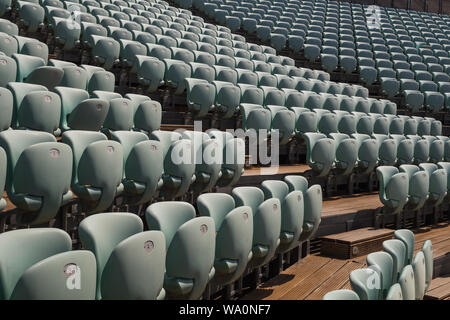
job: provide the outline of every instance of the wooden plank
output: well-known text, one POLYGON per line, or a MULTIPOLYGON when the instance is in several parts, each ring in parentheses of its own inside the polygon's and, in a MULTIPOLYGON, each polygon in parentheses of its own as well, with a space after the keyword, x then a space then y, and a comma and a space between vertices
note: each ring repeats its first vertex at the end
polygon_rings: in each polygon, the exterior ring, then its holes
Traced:
POLYGON ((433 299, 442 300, 447 298, 450 297, 450 282, 447 283, 436 288, 437 289, 430 290, 426 293, 427 299, 433 299))
POLYGON ((299 164, 295 165, 282 165, 276 168, 272 167, 253 167, 249 169, 246 169, 243 175, 244 176, 255 176, 264 175, 265 170, 263 169, 270 170, 274 170, 272 174, 270 175, 277 174, 300 174, 310 169, 309 165, 303 164, 299 164))
POLYGON ((323 296, 327 293, 331 291, 340 289, 347 282, 349 278, 349 274, 354 270, 361 268, 364 268, 362 264, 350 261, 345 266, 338 270, 335 274, 324 282, 323 282, 321 286, 317 288, 309 294, 306 298, 306 300, 321 300, 323 296))
POLYGON ((346 232, 336 234, 323 237, 320 239, 329 241, 350 244, 355 244, 367 241, 381 237, 390 236, 394 234, 394 230, 390 229, 376 229, 371 227, 369 228, 364 228, 346 232))
POLYGON ((301 300, 305 299, 308 294, 313 291, 345 265, 349 262, 333 259, 328 263, 308 277, 294 286, 285 294, 280 298, 283 300, 301 300))
POLYGON ((283 271, 281 274, 276 277, 271 279, 258 288, 243 297, 243 300, 254 300, 267 299, 274 300, 278 299, 283 295, 290 290, 290 288, 309 276, 318 269, 329 262, 332 259, 316 256, 308 256, 296 264, 283 271))

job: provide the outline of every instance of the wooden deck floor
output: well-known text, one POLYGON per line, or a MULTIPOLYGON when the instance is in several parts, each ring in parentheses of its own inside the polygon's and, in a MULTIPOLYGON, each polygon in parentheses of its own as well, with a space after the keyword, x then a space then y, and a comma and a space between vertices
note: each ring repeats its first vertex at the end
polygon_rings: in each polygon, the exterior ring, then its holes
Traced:
POLYGON ((333 216, 342 214, 346 214, 356 212, 367 210, 374 210, 378 208, 383 206, 379 198, 378 192, 372 192, 374 193, 357 194, 326 198, 324 199, 322 209, 322 217, 333 216))
POLYGON ((450 274, 449 274, 433 279, 427 293, 425 297, 425 299, 430 300, 450 300, 450 274))
MULTIPOLYGON (((307 257, 284 271, 278 276, 266 282, 260 287, 243 297, 244 300, 313 300, 322 299, 323 295, 330 291, 340 289, 350 289, 349 275, 351 271, 366 266, 366 256, 346 260, 334 259, 318 255, 315 255, 307 257)), ((414 230, 415 234, 415 252, 421 249, 424 242, 428 239, 432 241, 433 249, 433 255, 435 260, 450 254, 450 223, 447 222, 432 226, 425 227, 414 230)), ((450 282, 444 287, 439 286, 434 289, 440 294, 448 288, 450 293, 450 282)))
POLYGON ((242 176, 253 176, 271 174, 301 174, 310 169, 309 165, 303 164, 299 164, 295 165, 284 165, 277 167, 254 167, 249 169, 245 169, 245 170, 242 176))

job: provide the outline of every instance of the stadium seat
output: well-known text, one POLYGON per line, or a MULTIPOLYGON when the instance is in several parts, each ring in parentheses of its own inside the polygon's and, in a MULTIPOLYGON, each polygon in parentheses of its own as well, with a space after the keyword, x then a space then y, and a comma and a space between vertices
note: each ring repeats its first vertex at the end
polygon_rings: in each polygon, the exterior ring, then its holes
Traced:
MULTIPOLYGON (((424 205, 428 197, 429 181, 429 177, 427 172, 420 170, 420 168, 414 165, 408 164, 404 164, 399 167, 399 171, 407 174, 409 183, 407 208, 411 210, 417 210, 421 209, 424 205)), ((411 260, 411 258, 408 259, 411 260)))
POLYGON ((407 253, 405 244, 401 240, 395 239, 390 240, 383 241, 383 250, 389 254, 390 254, 393 260, 393 283, 398 282, 403 269, 405 266, 405 264, 407 253))
POLYGON ((391 256, 387 253, 382 251, 373 252, 368 255, 366 259, 367 265, 378 272, 381 276, 380 296, 380 300, 383 300, 387 298, 389 289, 393 283, 393 260, 391 256))
POLYGON ((415 299, 418 300, 423 300, 426 291, 425 286, 426 288, 426 270, 425 257, 422 251, 418 251, 414 258, 412 262, 412 268, 414 273, 415 287, 415 299))
POLYGON ((394 167, 390 166, 381 166, 376 169, 377 176, 380 183, 380 191, 379 193, 380 199, 384 206, 386 213, 391 214, 397 214, 402 211, 404 206, 408 200, 408 177, 406 173, 400 173, 398 169, 394 167))
POLYGON ((446 195, 447 191, 447 174, 445 169, 440 169, 436 164, 428 163, 419 164, 420 169, 427 172, 429 176, 429 194, 428 201, 432 206, 436 206, 440 205, 443 201, 446 195))
POLYGON ((164 235, 159 231, 149 231, 143 232, 143 224, 141 219, 136 215, 124 212, 109 212, 94 215, 86 218, 80 223, 78 231, 83 247, 92 252, 95 256, 97 264, 96 299, 114 299, 127 300, 131 299, 136 300, 164 299, 165 293, 163 287, 165 267, 165 255, 166 249, 164 235), (107 225, 108 232, 104 231, 107 225))
POLYGON ((222 193, 207 193, 199 196, 197 200, 197 205, 200 216, 206 216, 214 219, 216 235, 215 262, 214 260, 215 275, 212 282, 222 285, 230 284, 238 279, 244 272, 248 263, 252 258, 253 222, 253 216, 251 208, 247 206, 240 206, 235 209, 235 201, 230 195, 222 193))
POLYGON ((215 223, 213 218, 204 216, 196 218, 195 208, 190 203, 182 202, 165 201, 152 204, 147 209, 145 214, 147 224, 150 230, 161 230, 165 237, 167 250, 165 267, 164 288, 167 294, 168 298, 189 299, 199 299, 207 285, 213 278, 215 274, 214 264, 216 241, 215 223))
POLYGON ((396 283, 391 286, 387 295, 386 300, 403 300, 402 290, 400 284, 398 283, 396 283))
POLYGON ((321 133, 308 132, 303 135, 305 138, 307 145, 307 163, 312 169, 318 177, 322 177, 327 175, 331 169, 334 163, 335 156, 336 144, 334 140, 327 138, 327 136, 321 133))
POLYGON ((400 285, 402 293, 403 299, 404 300, 415 300, 415 284, 414 273, 413 269, 411 265, 406 265, 401 272, 400 275, 398 282, 400 285))
POLYGON ((359 269, 353 270, 350 274, 350 283, 353 291, 355 291, 361 300, 379 300, 380 294, 380 276, 377 270, 370 268, 365 268, 363 269, 359 269))

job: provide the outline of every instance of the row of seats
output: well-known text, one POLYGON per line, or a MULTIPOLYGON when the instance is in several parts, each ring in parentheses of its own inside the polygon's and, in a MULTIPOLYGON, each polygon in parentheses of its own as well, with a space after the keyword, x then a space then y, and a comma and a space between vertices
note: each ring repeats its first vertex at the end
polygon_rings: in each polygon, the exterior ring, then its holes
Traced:
POLYGON ((182 133, 155 130, 149 135, 142 132, 130 131, 114 131, 110 133, 110 141, 102 132, 71 130, 63 133, 61 142, 56 142, 54 135, 46 132, 23 130, 7 130, 0 133, 0 143, 2 157, 0 187, 5 186, 10 201, 24 212, 17 217, 20 224, 35 224, 48 222, 56 216, 60 208, 70 202, 75 194, 88 214, 103 211, 112 206, 116 196, 124 195, 128 204, 144 204, 149 202, 156 196, 169 200, 180 197, 190 191, 200 193, 218 186, 230 186, 236 183, 244 171, 245 149, 243 140, 233 137, 229 132, 213 131, 207 133, 186 131, 182 133))
POLYGON ((381 251, 369 254, 366 259, 368 268, 354 270, 350 274, 350 282, 353 290, 338 290, 327 293, 323 298, 325 300, 422 300, 426 292, 430 286, 433 275, 433 255, 432 244, 430 240, 426 240, 421 249, 414 255, 415 236, 413 232, 407 229, 401 229, 394 232, 395 239, 383 241, 383 251, 381 251))
POLYGON ((252 2, 228 0, 194 1, 193 6, 218 23, 229 27, 233 30, 242 29, 250 34, 254 33, 262 42, 268 42, 279 51, 286 47, 295 52, 303 52, 306 58, 312 61, 320 58, 323 68, 330 73, 338 68, 347 73, 358 71, 362 82, 368 85, 378 81, 381 85, 381 90, 387 97, 392 97, 401 92, 405 99, 406 105, 414 111, 426 107, 435 113, 448 105, 450 82, 450 58, 447 51, 450 46, 448 21, 437 15, 387 8, 379 8, 375 11, 372 7, 362 6, 358 4, 340 3, 320 1, 307 1, 296 3, 281 1, 270 1, 252 2))
POLYGON ((405 209, 412 210, 420 210, 426 203, 435 207, 441 205, 444 201, 447 202, 448 189, 450 185, 447 180, 450 178, 450 162, 439 162, 437 163, 422 163, 417 166, 409 164, 400 165, 399 168, 391 166, 381 166, 377 168, 377 174, 380 185, 380 201, 384 204, 386 213, 396 214, 405 209))
POLYGON ((144 231, 142 220, 136 215, 124 212, 101 213, 87 217, 79 225, 79 234, 84 250, 71 251, 71 240, 67 233, 58 229, 42 228, 9 231, 0 235, 0 266, 10 266, 0 275, 1 299, 163 299, 199 299, 209 282, 221 285, 231 284, 243 276, 246 270, 252 270, 266 264, 277 254, 282 254, 313 236, 320 222, 322 199, 321 188, 317 185, 308 188, 308 181, 300 176, 286 176, 285 182, 274 180, 264 181, 261 189, 254 187, 240 187, 233 189, 232 196, 221 193, 207 193, 200 196, 197 201, 199 217, 192 205, 185 202, 165 201, 152 204, 146 209, 145 218, 149 231, 144 231), (26 249, 14 254, 16 248, 22 247, 27 242, 26 249), (53 282, 47 280, 59 274, 53 282))

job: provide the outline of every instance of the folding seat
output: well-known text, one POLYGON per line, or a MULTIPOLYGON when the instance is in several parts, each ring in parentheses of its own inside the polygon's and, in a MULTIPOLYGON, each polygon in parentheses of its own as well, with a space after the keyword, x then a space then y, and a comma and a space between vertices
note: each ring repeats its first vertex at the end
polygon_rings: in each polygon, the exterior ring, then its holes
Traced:
POLYGON ((320 48, 317 44, 313 44, 305 43, 304 46, 304 54, 305 58, 311 62, 313 62, 319 58, 320 54, 320 48))
POLYGON ((276 198, 272 198, 264 201, 264 192, 255 187, 239 187, 233 189, 232 194, 237 207, 247 206, 251 208, 253 215, 253 223, 254 227, 253 231, 252 252, 253 256, 249 264, 251 267, 256 268, 268 263, 275 253, 280 242, 281 220, 281 202, 276 198))
POLYGON ((389 133, 390 119, 387 118, 380 114, 370 114, 374 119, 373 133, 375 134, 388 135, 389 133))
POLYGON ((241 96, 239 87, 233 85, 232 83, 219 81, 213 81, 212 83, 215 87, 215 98, 214 102, 215 108, 220 114, 221 118, 225 118, 224 119, 232 117, 236 110, 239 105, 241 96))
POLYGON ((415 300, 423 300, 424 294, 425 296, 426 286, 426 270, 425 257, 422 251, 419 251, 415 256, 413 261, 412 262, 412 267, 414 275, 415 285, 414 283, 415 291, 415 300))
POLYGON ((167 85, 175 89, 174 94, 181 94, 186 88, 186 84, 184 79, 190 77, 192 71, 190 66, 182 61, 170 59, 164 59, 165 68, 165 72, 164 79, 167 85))
POLYGON ((334 163, 336 146, 335 141, 332 139, 327 138, 327 136, 321 133, 308 132, 303 135, 305 138, 307 145, 307 163, 312 169, 318 177, 322 177, 327 175, 331 169, 334 163))
POLYGON ((164 161, 163 184, 158 195, 166 200, 170 200, 184 195, 188 190, 190 185, 195 179, 195 167, 194 156, 192 153, 191 141, 186 139, 181 139, 180 133, 155 130, 151 133, 150 138, 152 140, 156 140, 160 142, 163 150, 164 161))
POLYGON ((335 152, 335 159, 334 163, 337 170, 338 175, 346 176, 352 173, 357 161, 358 151, 358 146, 355 140, 350 138, 347 134, 341 133, 330 133, 329 135, 335 142, 336 149, 335 152))
POLYGON ((401 165, 402 164, 408 164, 413 163, 414 159, 414 149, 415 145, 414 144, 411 140, 406 138, 403 134, 392 134, 391 133, 390 138, 394 140, 397 146, 397 159, 396 163, 401 165))
POLYGON ((45 61, 38 57, 31 56, 19 54, 13 54, 13 58, 16 62, 17 68, 17 73, 16 82, 24 82, 43 85, 49 89, 52 90, 54 86, 58 84, 61 80, 63 76, 64 71, 57 67, 49 66, 45 66, 45 61))
POLYGON ((428 201, 432 206, 436 206, 440 205, 443 201, 446 195, 447 189, 447 174, 445 169, 440 169, 436 164, 428 163, 419 163, 420 170, 428 172, 429 178, 429 192, 428 201))
POLYGON ((19 22, 25 26, 27 32, 36 32, 39 28, 43 26, 45 12, 43 7, 36 3, 27 2, 23 1, 17 1, 19 16, 19 22))
POLYGON ((17 64, 15 60, 5 55, 3 56, 0 55, 0 87, 6 87, 9 82, 13 82, 16 81, 17 77, 17 64))
POLYGON ((393 283, 398 282, 403 269, 406 265, 405 263, 407 254, 406 247, 404 243, 400 240, 396 239, 388 240, 383 242, 383 250, 389 254, 392 258, 393 262, 392 275, 393 273, 393 283))
POLYGON ((120 53, 120 45, 117 41, 112 38, 93 35, 90 38, 90 43, 93 48, 91 52, 92 57, 96 62, 100 64, 106 69, 111 69, 114 63, 118 61, 120 53))
POLYGON ((394 283, 390 288, 386 297, 386 300, 403 300, 402 291, 401 287, 399 283, 394 283))
POLYGON ((322 53, 320 56, 322 67, 325 71, 330 72, 331 72, 337 69, 339 63, 337 55, 322 53))
POLYGON ((165 259, 165 239, 163 233, 159 231, 149 231, 143 232, 143 225, 141 220, 134 214, 122 212, 110 212, 95 215, 87 218, 80 224, 79 231, 80 238, 85 248, 94 253, 97 264, 97 290, 96 295, 97 299, 155 299, 162 300, 166 296, 163 288, 165 259), (113 232, 103 233, 100 228, 106 224, 113 232), (144 251, 136 249, 144 241, 144 251), (145 274, 145 286, 141 278, 145 274))
POLYGON ((283 106, 273 105, 268 105, 267 107, 271 113, 271 131, 278 130, 279 136, 280 142, 279 140, 280 145, 284 145, 288 143, 290 139, 294 134, 295 124, 295 116, 294 112, 283 106))
POLYGON ((392 98, 398 94, 399 92, 400 87, 400 83, 399 81, 395 79, 395 74, 394 77, 383 77, 381 74, 381 70, 378 75, 381 83, 381 92, 387 96, 388 98, 392 98))
POLYGON ((323 296, 322 300, 360 300, 358 294, 355 292, 351 290, 345 289, 339 289, 341 290, 336 290, 328 292, 328 293, 323 296))
POLYGON ((94 255, 86 250, 72 250, 72 243, 68 233, 54 228, 35 228, 31 229, 16 230, 4 233, 0 237, 0 246, 2 253, 0 260, 0 266, 4 271, 1 276, 1 299, 10 300, 93 300, 95 296, 95 282, 96 264, 94 255), (60 277, 54 277, 56 270, 63 273, 60 277), (53 282, 47 280, 54 276, 53 282))
POLYGON ((414 243, 415 239, 414 234, 411 230, 407 229, 399 229, 394 232, 394 235, 395 239, 401 240, 404 244, 406 248, 405 263, 405 265, 410 265, 413 263, 414 243))
POLYGON ((240 112, 242 116, 242 129, 247 132, 249 130, 256 130, 255 134, 258 135, 261 129, 265 132, 270 132, 271 126, 271 112, 268 110, 263 108, 261 104, 242 103, 239 107, 240 112))
POLYGON ((359 68, 360 80, 364 82, 366 85, 370 85, 376 81, 378 75, 378 71, 374 67, 368 66, 361 66, 360 64, 359 68))
POLYGON ((415 284, 414 273, 413 269, 411 265, 406 265, 401 272, 398 282, 400 285, 402 293, 403 300, 415 300, 415 284))
POLYGON ((243 84, 238 84, 238 88, 239 87, 241 92, 241 96, 240 103, 253 104, 259 105, 262 106, 264 101, 264 95, 263 90, 253 85, 243 84))
MULTIPOLYGON (((400 172, 405 172, 408 176, 409 183, 408 196, 408 200, 406 208, 413 211, 421 209, 425 203, 428 197, 429 181, 429 177, 427 172, 420 170, 418 166, 412 165, 400 165, 400 172)), ((408 246, 405 241, 405 245, 407 245, 408 251, 410 253, 410 249, 408 246)), ((409 258, 408 264, 410 264, 412 258, 409 258)), ((399 240, 400 234, 399 237, 396 236, 399 240)))
POLYGON ((380 199, 383 204, 385 209, 385 213, 390 214, 397 214, 402 211, 404 207, 408 200, 408 177, 406 173, 400 173, 396 167, 390 166, 381 166, 376 169, 378 179, 380 182, 380 199))
POLYGON ((122 179, 123 157, 123 147, 117 142, 108 140, 104 134, 97 132, 71 130, 63 133, 61 141, 70 146, 74 154, 73 163, 72 190, 80 199, 88 214, 102 211, 110 207, 113 203, 115 196, 120 195, 123 190, 122 179))
POLYGON ((136 69, 138 81, 145 86, 148 92, 155 92, 160 85, 164 84, 165 68, 164 62, 154 57, 145 56, 139 55, 135 56, 134 64, 132 70, 136 69))
POLYGON ((216 239, 214 218, 204 216, 196 218, 195 210, 193 206, 185 202, 178 202, 166 201, 153 204, 146 209, 146 220, 150 230, 161 230, 165 237, 167 250, 164 283, 164 288, 169 298, 194 299, 198 299, 202 294, 208 283, 214 277, 215 271, 214 266, 216 239), (191 240, 187 242, 184 240, 187 236, 191 240))
POLYGON ((376 270, 379 275, 381 275, 380 292, 379 300, 384 300, 388 296, 388 292, 390 288, 393 283, 393 260, 390 254, 382 251, 377 251, 379 252, 374 252, 369 254, 366 259, 368 265, 371 269, 376 270))
POLYGON ((377 270, 370 268, 365 268, 363 269, 357 269, 352 271, 349 278, 352 289, 359 297, 360 300, 379 300, 380 294, 380 286, 379 288, 380 280, 380 275, 377 270))
POLYGON ((434 265, 433 267, 434 262, 433 257, 432 243, 430 240, 426 240, 423 245, 421 251, 423 252, 425 260, 425 268, 426 272, 425 276, 426 280, 426 285, 425 287, 427 291, 431 283, 433 277, 434 265))
POLYGON ((444 95, 438 92, 430 91, 424 91, 425 105, 428 108, 433 112, 435 113, 443 109, 444 105, 444 95))
POLYGON ((427 162, 437 163, 443 160, 444 154, 444 142, 436 137, 434 136, 427 135, 423 135, 422 138, 428 141, 429 147, 429 161, 427 162))
MULTIPOLYGON (((5 33, 11 36, 17 35, 19 34, 19 30, 18 26, 14 23, 6 19, 0 19, 0 32, 5 33)), ((2 12, 4 9, 3 5, 7 4, 3 2, 0 5, 2 5, 1 11, 0 12, 0 16, 3 16, 2 12)))
POLYGON ((19 128, 25 128, 33 130, 47 132, 52 134, 56 132, 59 126, 61 110, 61 101, 58 95, 55 93, 47 91, 33 91, 35 92, 30 92, 25 95, 17 110, 17 120, 19 128))

